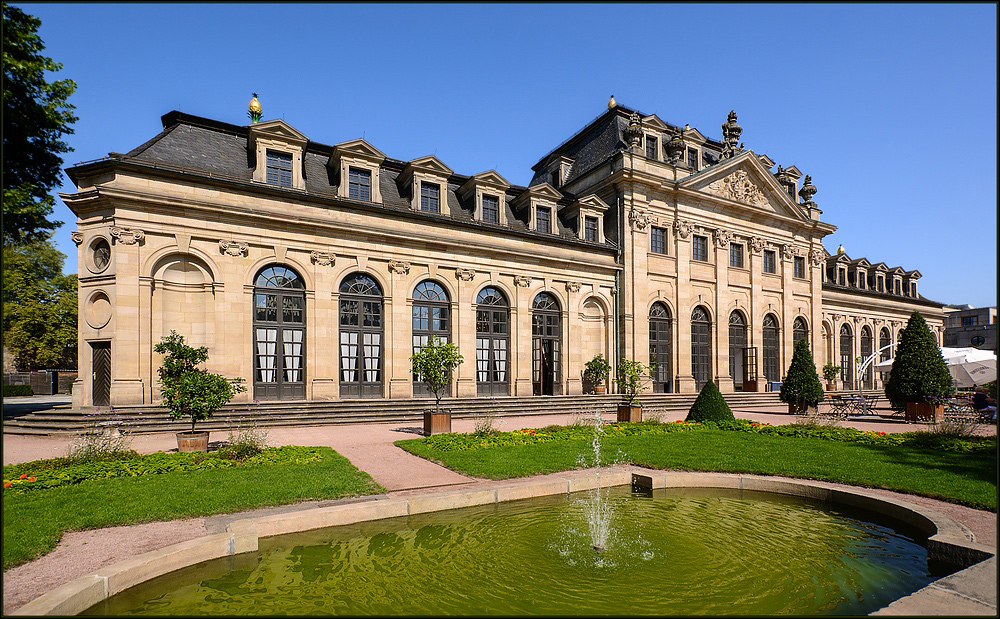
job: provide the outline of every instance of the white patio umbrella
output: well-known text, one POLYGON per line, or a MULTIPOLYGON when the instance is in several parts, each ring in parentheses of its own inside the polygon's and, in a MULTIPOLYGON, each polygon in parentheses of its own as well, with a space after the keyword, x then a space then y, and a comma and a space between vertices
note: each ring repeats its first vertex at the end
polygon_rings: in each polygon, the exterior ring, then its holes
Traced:
MULTIPOLYGON (((952 348, 946 347, 941 349, 943 357, 955 382, 956 387, 965 388, 981 385, 996 379, 996 355, 992 351, 982 350, 974 348, 952 348)), ((891 369, 894 358, 880 362, 874 366, 875 371, 882 372, 887 372, 891 369)))

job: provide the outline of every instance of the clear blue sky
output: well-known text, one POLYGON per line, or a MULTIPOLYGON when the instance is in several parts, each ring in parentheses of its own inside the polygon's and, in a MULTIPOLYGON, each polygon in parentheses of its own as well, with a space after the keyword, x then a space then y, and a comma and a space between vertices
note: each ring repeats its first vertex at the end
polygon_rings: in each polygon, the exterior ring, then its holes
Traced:
MULTIPOLYGON (((997 304, 997 8, 995 4, 774 5, 670 4, 354 5, 336 4, 13 4, 40 18, 47 55, 65 65, 56 77, 75 79, 79 89, 72 98, 78 117, 66 165, 132 149, 161 131, 160 116, 172 109, 237 124, 247 124, 246 109, 252 92, 258 91, 266 119, 282 118, 315 141, 329 145, 362 137, 392 158, 407 160, 433 153, 459 174, 495 169, 513 183, 525 185, 537 160, 605 110, 611 93, 622 104, 675 124, 687 124, 718 140, 729 110, 737 111, 746 147, 812 176, 823 219, 839 227, 824 243, 831 253, 842 243, 850 256, 922 271, 921 294, 937 301, 981 306, 997 304)), ((75 217, 58 199, 56 245, 69 256, 65 271, 76 272, 75 217)), ((75 190, 65 175, 62 193, 75 190)))

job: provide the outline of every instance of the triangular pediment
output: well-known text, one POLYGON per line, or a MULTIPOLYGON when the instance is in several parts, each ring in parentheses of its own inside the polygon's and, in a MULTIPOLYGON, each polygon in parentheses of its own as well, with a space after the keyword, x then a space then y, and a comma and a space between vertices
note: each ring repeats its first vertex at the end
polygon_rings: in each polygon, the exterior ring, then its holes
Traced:
POLYGON ((685 128, 683 135, 685 142, 694 143, 698 145, 704 144, 708 139, 695 128, 685 128))
POLYGON ((766 155, 760 155, 758 158, 762 165, 769 170, 774 166, 776 162, 775 162, 766 155))
POLYGON ((422 171, 445 176, 449 176, 454 173, 451 169, 433 155, 414 159, 407 164, 407 168, 417 169, 422 171))
POLYGON ((852 261, 852 263, 856 263, 856 266, 865 267, 870 267, 871 265, 869 261, 867 261, 867 259, 862 257, 862 258, 857 259, 852 261))
POLYGON ((668 125, 665 123, 654 114, 642 118, 642 123, 645 128, 664 132, 669 129, 668 125))
POLYGON ((592 209, 602 214, 606 212, 610 208, 608 204, 595 194, 590 194, 577 200, 563 209, 564 212, 571 213, 582 208, 592 209))
POLYGON ((922 274, 917 270, 913 270, 907 274, 909 278, 914 279, 921 278, 922 274))
POLYGON ((254 140, 259 137, 264 137, 282 141, 304 143, 308 141, 307 137, 293 127, 282 120, 279 119, 250 125, 251 138, 254 140))
POLYGON ((503 192, 511 187, 510 183, 494 170, 489 170, 470 177, 459 189, 458 193, 463 196, 466 196, 478 186, 491 188, 503 192))
POLYGON ((884 262, 874 263, 873 267, 875 270, 883 272, 887 272, 888 271, 888 267, 886 266, 884 262))
POLYGON ((345 142, 335 145, 328 164, 335 167, 339 161, 343 156, 358 158, 370 161, 376 164, 381 164, 386 158, 384 154, 363 139, 356 139, 351 141, 345 142))
POLYGON ((802 174, 800 170, 794 165, 787 168, 784 168, 783 171, 792 176, 796 178, 801 178, 802 174))
POLYGON ((808 219, 800 206, 791 200, 787 193, 777 182, 769 171, 750 150, 710 167, 681 181, 680 187, 711 195, 782 216, 800 220, 808 219))
POLYGON ((895 275, 903 275, 905 272, 905 270, 898 266, 887 270, 891 273, 895 275))

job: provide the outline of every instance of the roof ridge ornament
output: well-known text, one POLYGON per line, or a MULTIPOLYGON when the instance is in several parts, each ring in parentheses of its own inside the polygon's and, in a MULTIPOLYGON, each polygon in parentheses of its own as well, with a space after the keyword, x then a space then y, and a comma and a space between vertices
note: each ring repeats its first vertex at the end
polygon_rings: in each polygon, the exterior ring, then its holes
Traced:
POLYGON ((665 146, 666 153, 670 164, 673 165, 677 165, 683 154, 686 147, 686 144, 683 138, 684 130, 680 130, 669 140, 665 146))
POLYGON ((617 107, 617 103, 613 95, 611 95, 610 100, 608 104, 608 111, 617 107))
POLYGON ((251 120, 253 124, 259 123, 262 116, 262 107, 258 99, 258 95, 255 91, 248 107, 248 116, 251 120))
POLYGON ((641 121, 639 114, 636 112, 632 112, 629 117, 629 121, 628 126, 624 132, 626 140, 628 141, 630 148, 638 148, 640 144, 642 136, 641 121))
POLYGON ((812 208, 816 208, 816 204, 812 201, 812 197, 818 192, 817 188, 812 184, 810 175, 806 175, 805 177, 803 186, 798 193, 803 200, 803 205, 812 208))
POLYGON ((723 137, 723 147, 720 159, 727 159, 735 156, 744 150, 744 144, 738 142, 743 130, 737 122, 737 116, 734 110, 729 113, 727 122, 722 125, 723 137))

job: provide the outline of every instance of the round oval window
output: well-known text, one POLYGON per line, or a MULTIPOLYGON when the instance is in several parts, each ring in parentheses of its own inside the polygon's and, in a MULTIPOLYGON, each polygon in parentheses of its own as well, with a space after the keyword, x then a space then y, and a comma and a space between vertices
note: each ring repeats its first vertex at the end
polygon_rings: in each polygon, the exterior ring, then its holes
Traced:
POLYGON ((982 346, 986 340, 984 336, 978 335, 971 338, 970 342, 972 346, 977 347, 982 346))
POLYGON ((102 271, 106 269, 110 262, 111 247, 106 239, 100 239, 92 246, 94 267, 98 271, 102 271))

